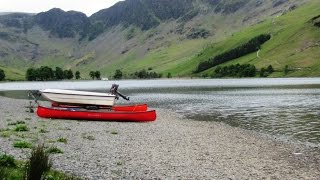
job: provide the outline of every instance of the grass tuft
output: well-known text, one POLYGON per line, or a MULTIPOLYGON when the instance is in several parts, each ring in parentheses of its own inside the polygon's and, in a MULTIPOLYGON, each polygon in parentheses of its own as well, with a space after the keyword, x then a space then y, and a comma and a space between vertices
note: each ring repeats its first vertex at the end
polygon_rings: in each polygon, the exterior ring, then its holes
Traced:
POLYGON ((30 142, 24 141, 18 141, 14 142, 13 146, 16 148, 32 148, 32 144, 30 142))
POLYGON ((25 122, 23 121, 15 121, 17 122, 8 123, 9 126, 13 125, 14 127, 14 125, 25 124, 25 122))
POLYGON ((95 140, 95 137, 91 135, 82 134, 82 138, 90 140, 95 140))
POLYGON ((40 129, 39 133, 47 133, 50 132, 44 129, 40 129))
POLYGON ((118 133, 118 132, 114 130, 110 132, 112 133, 110 134, 117 135, 118 133))
POLYGON ((44 145, 38 145, 37 147, 32 150, 31 156, 29 160, 27 161, 25 171, 25 177, 24 179, 28 180, 43 179, 45 175, 45 173, 49 171, 52 165, 52 164, 49 159, 49 155, 45 150, 44 145))
POLYGON ((26 125, 22 124, 17 124, 14 130, 15 131, 29 131, 29 129, 26 125))
POLYGON ((64 152, 62 150, 56 147, 51 147, 45 151, 48 153, 51 154, 61 154, 64 152))
POLYGON ((5 132, 0 132, 0 137, 7 138, 11 136, 11 132, 7 131, 3 131, 5 132))
POLYGON ((61 142, 67 144, 67 139, 65 138, 60 138, 56 141, 59 142, 61 142))

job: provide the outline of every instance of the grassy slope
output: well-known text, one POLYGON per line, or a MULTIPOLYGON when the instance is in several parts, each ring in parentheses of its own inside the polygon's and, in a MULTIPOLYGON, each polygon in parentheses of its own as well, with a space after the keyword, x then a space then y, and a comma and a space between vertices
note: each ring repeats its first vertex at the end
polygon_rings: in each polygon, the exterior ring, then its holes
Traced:
POLYGON ((24 71, 13 68, 7 67, 0 65, 0 69, 4 70, 6 76, 5 79, 8 80, 24 80, 25 76, 25 75, 24 71))
MULTIPOLYGON (((260 58, 257 57, 257 53, 253 53, 222 65, 226 65, 240 63, 240 64, 247 63, 254 64, 259 68, 264 67, 270 64, 278 71, 282 71, 286 64, 297 70, 290 73, 289 76, 320 76, 320 48, 319 44, 320 38, 320 28, 314 27, 309 21, 311 18, 320 14, 320 1, 315 0, 295 10, 276 18, 267 20, 264 22, 236 33, 231 37, 221 42, 212 45, 201 52, 200 55, 197 55, 188 62, 183 64, 178 67, 172 69, 173 71, 188 70, 190 72, 195 69, 198 64, 198 62, 203 61, 220 53, 235 47, 247 41, 254 36, 264 33, 271 33, 273 38, 263 45, 259 54, 260 58)), ((212 68, 202 73, 212 73, 212 68)), ((276 73, 275 76, 283 76, 283 73, 276 73)))

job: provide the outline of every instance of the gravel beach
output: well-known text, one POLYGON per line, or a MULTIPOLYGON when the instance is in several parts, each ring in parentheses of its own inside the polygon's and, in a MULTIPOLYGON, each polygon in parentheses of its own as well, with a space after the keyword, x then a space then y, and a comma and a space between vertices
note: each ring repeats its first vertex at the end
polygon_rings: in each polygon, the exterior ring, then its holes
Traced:
POLYGON ((46 146, 56 146, 65 153, 52 155, 53 168, 87 179, 320 179, 320 149, 292 142, 280 140, 273 137, 229 126, 223 123, 198 121, 186 119, 179 115, 164 109, 157 109, 157 118, 156 122, 140 123, 102 122, 66 120, 50 120, 38 118, 36 114, 27 112, 28 100, 22 100, 0 97, 0 151, 12 155, 20 159, 26 159, 31 149, 18 149, 13 147, 13 142, 17 140, 25 140, 36 144, 43 141, 46 146), (15 126, 7 125, 17 121, 24 121, 30 130, 26 132, 16 132, 12 130, 15 126), (67 142, 56 142, 60 138, 65 138, 67 142))

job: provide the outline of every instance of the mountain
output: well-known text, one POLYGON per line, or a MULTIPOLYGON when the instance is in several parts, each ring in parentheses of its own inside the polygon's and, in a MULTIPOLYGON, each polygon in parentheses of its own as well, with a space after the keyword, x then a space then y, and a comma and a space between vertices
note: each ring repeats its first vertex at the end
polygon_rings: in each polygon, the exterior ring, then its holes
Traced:
MULTIPOLYGON (((119 2, 110 8, 101 10, 89 17, 80 12, 72 11, 67 12, 56 8, 37 14, 12 13, 0 16, 0 68, 4 69, 9 79, 23 79, 26 68, 47 65, 53 68, 59 66, 65 69, 79 70, 83 77, 89 77, 88 72, 92 70, 101 70, 102 76, 111 77, 116 69, 120 69, 127 75, 139 70, 146 69, 165 74, 169 72, 175 76, 194 76, 193 72, 200 62, 237 46, 260 34, 267 33, 273 33, 272 39, 263 45, 259 55, 260 59, 254 59, 254 53, 227 63, 253 63, 259 68, 269 63, 279 69, 286 65, 302 68, 294 64, 291 58, 296 58, 307 59, 309 67, 317 67, 314 63, 319 56, 314 52, 311 57, 306 50, 288 58, 282 55, 284 50, 298 48, 287 42, 291 39, 284 37, 274 38, 285 32, 301 33, 303 27, 305 32, 295 37, 315 48, 314 42, 317 37, 316 29, 319 22, 318 18, 312 19, 320 14, 317 8, 319 4, 316 0, 213 0, 128 0, 119 2), (278 54, 271 51, 265 51, 266 47, 277 49, 278 54), (310 31, 315 35, 311 39, 310 31), (292 19, 294 16, 297 20, 292 19)), ((306 74, 293 73, 292 75, 300 76, 317 75, 314 71, 306 74)), ((203 73, 210 74, 210 69, 203 73)))

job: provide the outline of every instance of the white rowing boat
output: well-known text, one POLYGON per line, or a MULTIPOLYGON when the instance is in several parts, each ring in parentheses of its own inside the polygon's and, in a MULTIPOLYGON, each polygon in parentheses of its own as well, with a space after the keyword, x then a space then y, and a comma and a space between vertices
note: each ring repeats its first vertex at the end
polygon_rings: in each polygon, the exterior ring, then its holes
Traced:
POLYGON ((57 89, 46 89, 38 91, 41 93, 41 96, 50 101, 63 104, 81 104, 90 105, 109 106, 113 106, 115 102, 116 96, 116 95, 109 93, 88 92, 86 91, 67 90, 57 89))

